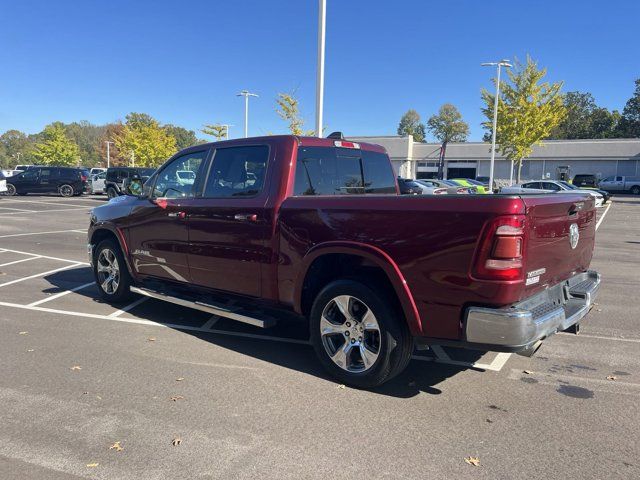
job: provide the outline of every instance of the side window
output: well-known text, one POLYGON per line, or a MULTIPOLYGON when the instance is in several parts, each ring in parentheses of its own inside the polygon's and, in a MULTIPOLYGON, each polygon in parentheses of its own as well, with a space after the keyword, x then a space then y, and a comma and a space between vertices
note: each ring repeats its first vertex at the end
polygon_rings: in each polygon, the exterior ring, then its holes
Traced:
POLYGON ((28 170, 27 170, 21 175, 22 179, 30 181, 32 181, 38 178, 39 169, 30 169, 28 170))
POLYGON ((365 186, 364 193, 377 194, 396 194, 395 176, 390 161, 386 154, 368 151, 361 151, 365 186))
POLYGON ((264 145, 256 146, 241 146, 216 149, 211 165, 203 196, 215 198, 234 197, 249 197, 257 195, 264 188, 265 176, 269 152, 269 147, 264 145))
POLYGON ((40 175, 41 182, 42 181, 48 181, 51 177, 51 169, 42 169, 40 175))
POLYGON ((553 183, 547 182, 543 182, 543 189, 548 190, 558 191, 561 190, 561 187, 553 183))
POLYGON ((196 180, 202 163, 206 157, 207 150, 185 154, 175 159, 164 168, 157 174, 153 193, 155 197, 172 198, 190 198, 195 196, 196 180))
POLYGON ((619 181, 623 181, 623 177, 621 176, 617 176, 616 179, 616 181, 621 182, 619 181))
POLYGON ((540 186, 539 182, 529 182, 531 183, 527 183, 523 184, 523 188, 532 189, 536 189, 540 188, 540 186))
POLYGON ((607 177, 603 179, 602 182, 609 182, 613 181, 613 177, 607 177))

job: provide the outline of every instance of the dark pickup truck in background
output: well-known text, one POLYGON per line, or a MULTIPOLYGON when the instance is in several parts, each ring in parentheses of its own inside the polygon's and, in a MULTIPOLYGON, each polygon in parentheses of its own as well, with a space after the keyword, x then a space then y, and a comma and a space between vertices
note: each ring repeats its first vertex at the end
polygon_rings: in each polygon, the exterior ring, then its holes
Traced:
POLYGON ((342 382, 361 387, 380 385, 406 368, 415 345, 444 345, 532 354, 543 339, 558 331, 574 328, 588 311, 601 280, 597 273, 589 270, 595 239, 596 213, 591 196, 554 194, 401 196, 389 158, 382 147, 335 138, 269 136, 199 145, 179 152, 154 173, 141 196, 123 196, 93 210, 88 234, 89 254, 100 293, 107 301, 122 302, 133 292, 217 314, 262 327, 273 325, 279 309, 294 313, 309 321, 310 339, 323 365, 342 382), (223 301, 233 297, 233 309, 223 301))

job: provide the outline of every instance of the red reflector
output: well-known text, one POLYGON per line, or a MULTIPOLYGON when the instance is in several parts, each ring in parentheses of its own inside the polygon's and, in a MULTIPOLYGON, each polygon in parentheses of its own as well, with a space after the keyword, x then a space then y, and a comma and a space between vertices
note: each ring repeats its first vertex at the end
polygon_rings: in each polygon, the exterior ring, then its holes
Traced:
POLYGON ((336 147, 349 148, 359 149, 360 147, 359 143, 344 141, 334 141, 334 144, 336 147))
POLYGON ((522 238, 515 236, 497 236, 496 239, 491 257, 495 259, 509 259, 522 257, 522 238))
POLYGON ((446 189, 437 189, 435 190, 434 190, 433 194, 436 195, 446 194, 447 193, 446 189))

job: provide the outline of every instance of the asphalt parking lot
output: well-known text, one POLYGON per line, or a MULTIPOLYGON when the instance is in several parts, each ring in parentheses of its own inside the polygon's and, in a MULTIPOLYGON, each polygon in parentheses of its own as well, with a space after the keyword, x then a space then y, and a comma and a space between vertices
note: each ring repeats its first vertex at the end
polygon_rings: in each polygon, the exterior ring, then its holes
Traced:
POLYGON ((61 479, 84 478, 117 479, 342 478, 528 478, 640 478, 640 328, 637 299, 640 282, 640 197, 620 196, 599 212, 598 239, 592 267, 604 275, 596 306, 584 321, 580 335, 559 334, 549 339, 534 358, 446 349, 418 352, 405 373, 380 389, 368 392, 342 387, 326 376, 306 341, 305 325, 286 322, 266 331, 142 297, 123 307, 99 302, 87 262, 85 233, 90 209, 105 198, 0 197, 0 479, 61 479), (465 462, 465 457, 478 457, 479 467, 465 462))

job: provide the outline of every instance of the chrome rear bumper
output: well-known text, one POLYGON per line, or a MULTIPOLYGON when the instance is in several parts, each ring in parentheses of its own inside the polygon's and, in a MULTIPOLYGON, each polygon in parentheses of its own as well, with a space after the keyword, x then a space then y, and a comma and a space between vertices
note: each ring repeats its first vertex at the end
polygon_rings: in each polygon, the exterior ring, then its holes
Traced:
POLYGON ((566 330, 579 322, 589 311, 602 279, 596 271, 588 271, 577 275, 523 301, 508 307, 496 309, 481 307, 471 307, 467 309, 465 317, 465 334, 467 343, 499 346, 499 350, 526 351, 536 347, 541 340, 557 332, 566 330))

